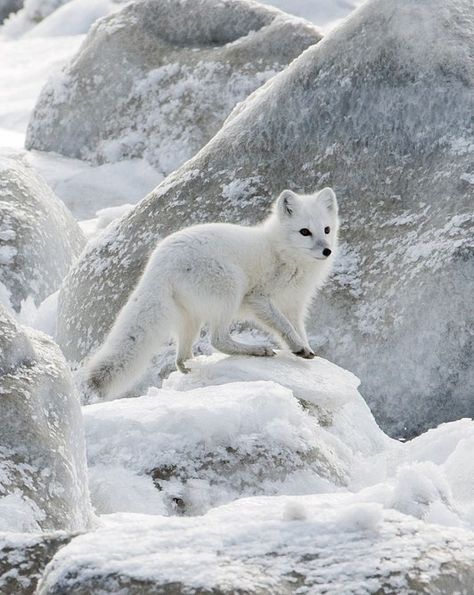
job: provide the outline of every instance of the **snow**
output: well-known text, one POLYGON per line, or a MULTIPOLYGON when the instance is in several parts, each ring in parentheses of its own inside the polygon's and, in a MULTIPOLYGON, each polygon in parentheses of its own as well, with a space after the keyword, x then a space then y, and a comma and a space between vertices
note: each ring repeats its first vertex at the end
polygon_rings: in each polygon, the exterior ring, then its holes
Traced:
POLYGON ((76 35, 86 33, 90 27, 96 20, 117 10, 120 6, 113 0, 25 0, 22 8, 8 17, 0 29, 0 34, 8 38, 30 37, 48 37, 76 35))
POLYGON ((185 383, 180 383, 176 373, 159 389, 151 388, 146 396, 90 405, 83 407, 91 488, 93 502, 99 510, 110 512, 124 511, 124 500, 130 500, 129 491, 135 492, 132 512, 138 506, 156 514, 173 511, 173 500, 179 496, 187 513, 198 514, 217 504, 245 495, 264 493, 298 493, 303 484, 304 494, 310 489, 319 491, 336 490, 350 482, 350 469, 363 464, 359 459, 362 453, 366 456, 380 452, 390 441, 376 425, 368 409, 356 389, 359 380, 325 360, 306 361, 282 353, 263 364, 259 358, 229 357, 218 354, 197 359, 185 383), (104 502, 104 484, 114 486, 115 501, 104 502), (161 498, 149 499, 153 482, 160 487, 161 498), (119 495, 122 491, 120 478, 128 471, 124 498, 119 495))
POLYGON ((120 7, 111 0, 73 0, 60 7, 45 18, 38 24, 25 34, 25 37, 40 37, 71 36, 87 33, 90 27, 96 20, 113 12, 120 7))
POLYGON ((84 590, 106 593, 126 592, 134 588, 164 590, 172 585, 180 592, 196 592, 211 591, 228 594, 238 591, 283 593, 294 592, 305 594, 337 593, 341 595, 366 594, 378 592, 403 593, 468 593, 472 580, 473 536, 460 529, 435 527, 396 512, 383 510, 380 505, 362 502, 351 494, 329 496, 269 497, 247 498, 212 510, 200 517, 170 518, 133 514, 118 514, 102 517, 102 526, 96 531, 77 538, 59 552, 49 565, 39 587, 39 593, 84 590), (288 509, 295 511, 297 505, 299 513, 288 515, 288 509))
POLYGON ((60 69, 62 65, 74 55, 83 40, 83 36, 28 39, 21 39, 14 41, 5 40, 0 34, 0 146, 10 146, 9 141, 13 138, 16 147, 23 145, 24 139, 20 139, 20 135, 24 135, 33 108, 36 102, 37 97, 47 78, 60 69))
POLYGON ((27 153, 26 160, 33 167, 38 169, 59 198, 63 201, 71 212, 85 227, 88 235, 97 233, 110 221, 113 213, 117 216, 122 215, 130 204, 135 204, 154 187, 163 180, 163 176, 142 159, 123 160, 119 163, 95 165, 76 159, 70 159, 54 153, 32 151, 27 153), (95 214, 102 210, 102 215, 95 214))
POLYGON ((201 514, 209 508, 242 496, 265 494, 299 494, 349 491, 361 494, 363 498, 428 522, 473 529, 472 474, 459 472, 463 461, 471 467, 468 447, 474 443, 474 420, 463 420, 443 425, 403 444, 390 439, 381 431, 357 389, 358 378, 321 358, 305 361, 282 352, 270 360, 221 355, 201 356, 191 362, 192 372, 186 375, 175 372, 164 382, 161 389, 151 388, 146 396, 83 406, 93 502, 100 512, 137 512, 137 507, 159 515, 175 513, 173 501, 179 497, 187 514, 201 514), (153 478, 160 488, 159 497, 150 498, 153 478), (104 501, 105 485, 114 493, 113 499, 104 501))
POLYGON ((363 4, 364 0, 264 0, 263 4, 269 4, 286 12, 309 20, 313 22, 326 34, 337 25, 356 8, 363 4))

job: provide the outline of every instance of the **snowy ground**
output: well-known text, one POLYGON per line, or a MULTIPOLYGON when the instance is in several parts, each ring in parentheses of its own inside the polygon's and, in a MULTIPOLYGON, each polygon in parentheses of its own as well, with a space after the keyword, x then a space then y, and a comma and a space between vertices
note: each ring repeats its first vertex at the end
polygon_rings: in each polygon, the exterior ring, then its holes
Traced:
MULTIPOLYGON (((362 584, 371 564, 376 575, 379 561, 398 552, 393 564, 399 573, 419 555, 410 537, 418 534, 420 543, 438 543, 446 526, 446 539, 471 538, 474 527, 474 421, 463 420, 443 425, 405 444, 389 439, 378 427, 358 391, 355 376, 323 360, 306 362, 280 354, 266 368, 259 362, 216 355, 194 361, 191 375, 173 374, 161 388, 152 388, 142 397, 83 407, 87 440, 91 496, 97 512, 103 514, 96 531, 78 538, 63 550, 45 580, 45 587, 61 589, 72 558, 78 568, 95 568, 106 574, 120 566, 132 575, 207 588, 224 581, 228 587, 255 586, 255 575, 263 576, 259 587, 268 593, 290 566, 301 563, 303 554, 335 556, 325 577, 313 576, 320 592, 352 593, 350 584, 362 584), (233 552, 223 577, 212 576, 216 553, 226 547, 233 552), (179 479, 169 480, 166 471, 181 466, 179 479), (273 556, 281 560, 273 574, 268 570, 273 556), (197 515, 191 519, 164 518, 176 514, 197 515), (284 480, 274 471, 283 467, 287 474, 284 480), (219 467, 227 447, 226 467, 219 467), (255 567, 246 564, 252 554, 255 567), (381 551, 370 558, 376 545, 381 551)), ((75 0, 35 27, 13 19, 0 37, 0 147, 22 151, 27 124, 37 96, 48 76, 63 65, 77 50, 91 21, 117 7, 110 1, 75 0)), ((134 205, 164 177, 142 159, 95 166, 82 161, 33 151, 27 157, 73 213, 89 239, 134 205)), ((273 0, 270 4, 308 18, 327 31, 360 3, 355 0, 273 0)), ((36 325, 53 334, 54 295, 44 305, 36 325)), ((427 556, 425 582, 444 559, 427 556)), ((24 318, 34 325, 34 310, 24 318)))

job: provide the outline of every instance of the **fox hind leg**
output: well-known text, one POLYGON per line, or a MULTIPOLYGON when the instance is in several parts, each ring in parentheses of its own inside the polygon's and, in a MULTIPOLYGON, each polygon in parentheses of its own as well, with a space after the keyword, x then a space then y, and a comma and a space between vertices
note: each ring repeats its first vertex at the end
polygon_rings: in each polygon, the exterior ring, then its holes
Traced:
POLYGON ((185 362, 193 358, 193 352, 192 347, 198 336, 201 326, 201 324, 199 320, 180 308, 180 317, 177 332, 177 342, 176 365, 178 370, 185 374, 190 372, 190 368, 186 367, 185 362))

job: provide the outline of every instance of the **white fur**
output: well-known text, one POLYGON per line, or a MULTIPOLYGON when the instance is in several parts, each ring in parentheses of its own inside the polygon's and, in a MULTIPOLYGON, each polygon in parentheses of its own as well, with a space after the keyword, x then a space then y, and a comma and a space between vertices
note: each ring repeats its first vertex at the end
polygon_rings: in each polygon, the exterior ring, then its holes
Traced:
POLYGON ((229 326, 235 320, 252 320, 279 336, 295 354, 308 358, 315 357, 308 343, 304 325, 304 319, 312 297, 328 276, 337 246, 338 220, 337 200, 332 189, 326 188, 312 195, 298 195, 288 190, 283 191, 274 204, 273 212, 265 222, 253 227, 219 223, 204 224, 186 228, 165 238, 153 252, 138 284, 118 316, 104 344, 88 365, 88 385, 104 397, 112 390, 125 389, 141 374, 162 343, 172 336, 177 340, 177 368, 186 373, 185 361, 193 357, 192 347, 202 326, 208 323, 213 345, 224 353, 262 356, 274 354, 270 346, 247 345, 236 341, 229 335, 229 326), (303 228, 309 229, 312 235, 304 236, 299 232, 303 228), (332 251, 328 258, 323 255, 324 248, 332 251), (330 234, 324 233, 329 226, 330 234))

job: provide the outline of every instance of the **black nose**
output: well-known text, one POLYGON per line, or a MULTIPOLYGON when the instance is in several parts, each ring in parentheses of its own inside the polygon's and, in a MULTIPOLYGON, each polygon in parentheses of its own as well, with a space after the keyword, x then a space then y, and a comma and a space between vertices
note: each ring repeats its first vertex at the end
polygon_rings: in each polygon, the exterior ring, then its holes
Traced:
POLYGON ((322 254, 326 257, 330 256, 331 252, 332 251, 328 248, 325 248, 322 252, 322 254))

